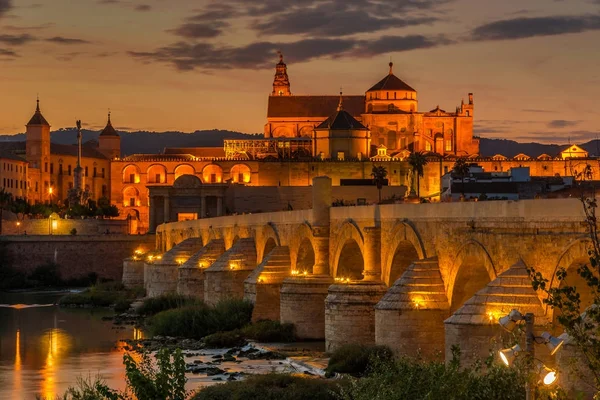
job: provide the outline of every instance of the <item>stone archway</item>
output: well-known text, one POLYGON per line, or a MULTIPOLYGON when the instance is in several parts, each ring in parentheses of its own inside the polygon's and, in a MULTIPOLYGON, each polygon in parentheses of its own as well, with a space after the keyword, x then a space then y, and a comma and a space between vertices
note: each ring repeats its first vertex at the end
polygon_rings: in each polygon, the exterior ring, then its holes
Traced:
POLYGON ((295 269, 301 273, 306 272, 309 274, 313 274, 313 269, 315 262, 315 254, 312 242, 306 237, 301 240, 297 253, 295 265, 295 269))
MULTIPOLYGON (((333 277, 341 277, 340 272, 351 273, 353 276, 357 275, 358 264, 362 264, 364 269, 363 248, 364 238, 358 226, 351 220, 346 220, 336 232, 335 236, 336 240, 335 250, 332 255, 334 257, 330 263, 331 271, 333 277), (343 263, 347 265, 341 272, 340 265, 343 263), (344 254, 343 259, 341 254, 344 254)), ((362 279, 362 269, 360 275, 357 279, 362 279)))
POLYGON ((426 253, 422 242, 419 236, 415 230, 410 224, 404 222, 397 225, 393 230, 389 241, 389 245, 384 247, 382 265, 382 280, 390 287, 404 272, 413 261, 426 258, 426 253))
POLYGON ((279 235, 272 223, 268 223, 270 224, 265 225, 260 232, 260 236, 256 239, 257 251, 257 257, 258 263, 262 262, 265 256, 277 246, 281 246, 279 235))
MULTIPOLYGON (((582 238, 575 241, 571 242, 561 254, 558 263, 554 269, 550 284, 551 288, 560 288, 568 286, 572 286, 576 288, 581 300, 579 312, 582 312, 594 302, 594 293, 589 288, 585 280, 579 275, 577 271, 579 267, 585 265, 589 266, 590 262, 588 253, 591 242, 588 238, 582 238), (562 280, 557 279, 557 273, 560 268, 564 268, 567 273, 566 278, 562 280)), ((547 312, 552 314, 553 325, 557 326, 556 320, 559 315, 559 311, 548 307, 547 312)))
POLYGON ((488 253, 480 243, 476 241, 470 241, 463 246, 457 253, 455 258, 453 270, 449 277, 448 294, 448 298, 450 302, 450 312, 451 314, 459 308, 477 292, 482 289, 490 282, 496 278, 496 272, 491 259, 488 253))

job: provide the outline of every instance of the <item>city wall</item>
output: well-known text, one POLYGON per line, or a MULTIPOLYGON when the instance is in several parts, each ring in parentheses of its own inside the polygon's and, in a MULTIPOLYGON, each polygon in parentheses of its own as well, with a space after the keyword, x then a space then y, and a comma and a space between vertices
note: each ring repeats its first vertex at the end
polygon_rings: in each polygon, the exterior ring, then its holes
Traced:
POLYGON ((77 235, 97 235, 104 234, 108 231, 111 234, 127 234, 128 224, 126 220, 92 219, 57 219, 53 222, 48 219, 26 219, 19 221, 15 218, 3 220, 2 229, 2 235, 71 235, 74 228, 77 235))
POLYGON ((93 272, 101 278, 120 280, 122 276, 123 264, 123 259, 132 256, 136 249, 148 250, 154 248, 155 240, 154 236, 118 235, 105 235, 47 236, 24 235, 19 236, 0 236, 0 246, 6 250, 6 256, 15 269, 29 273, 37 267, 50 261, 56 262, 60 267, 60 271, 63 279, 83 277, 93 272))

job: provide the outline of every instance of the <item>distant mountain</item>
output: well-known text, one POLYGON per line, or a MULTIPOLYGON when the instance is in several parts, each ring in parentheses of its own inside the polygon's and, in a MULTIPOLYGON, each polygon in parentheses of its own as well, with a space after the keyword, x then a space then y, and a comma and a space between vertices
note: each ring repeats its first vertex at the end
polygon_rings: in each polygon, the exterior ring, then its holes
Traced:
MULTIPOLYGON (((165 147, 223 147, 223 141, 229 139, 256 139, 261 134, 246 134, 238 132, 223 130, 204 130, 191 133, 186 133, 174 131, 164 132, 149 132, 145 131, 127 132, 119 132, 121 140, 122 155, 129 155, 138 153, 153 154, 162 153, 165 147)), ((480 154, 485 157, 490 157, 497 154, 501 154, 509 158, 521 153, 526 154, 534 158, 542 154, 547 154, 554 157, 567 145, 531 143, 520 143, 512 140, 480 138, 480 154)), ((62 144, 76 144, 76 128, 64 128, 51 133, 52 142, 62 144)), ((600 155, 600 141, 594 140, 579 145, 593 155, 600 155)), ((25 133, 13 135, 0 135, 0 142, 11 141, 25 141, 25 133)), ((83 130, 83 141, 97 140, 99 135, 98 131, 83 130)))
MULTIPOLYGON (((561 144, 520 143, 512 140, 498 139, 494 139, 480 138, 480 154, 485 157, 489 157, 497 154, 501 154, 510 158, 518 154, 522 153, 534 158, 542 154, 547 154, 551 156, 556 156, 562 149, 567 147, 569 144, 561 144)), ((587 151, 591 155, 600 155, 600 141, 596 140, 591 141, 578 145, 587 151)))
MULTIPOLYGON (((253 135, 230 131, 222 130, 204 130, 191 133, 175 132, 149 132, 145 131, 129 132, 119 132, 121 139, 121 149, 123 155, 129 155, 139 153, 152 154, 161 153, 165 147, 222 147, 225 139, 249 139, 256 138, 258 134, 253 135)), ((75 144, 77 132, 75 128, 66 128, 51 132, 51 141, 54 143, 65 144, 75 144)), ((25 141, 25 133, 14 135, 0 135, 0 142, 11 141, 25 141)), ((83 142, 91 140, 97 140, 100 132, 96 131, 82 130, 83 138, 83 142)))

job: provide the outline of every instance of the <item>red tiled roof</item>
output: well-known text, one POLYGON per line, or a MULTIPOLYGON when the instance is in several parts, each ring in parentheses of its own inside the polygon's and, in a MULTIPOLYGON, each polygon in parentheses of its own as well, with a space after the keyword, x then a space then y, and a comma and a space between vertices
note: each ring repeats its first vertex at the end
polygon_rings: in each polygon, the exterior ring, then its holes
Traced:
MULTIPOLYGON (((339 96, 269 96, 267 118, 327 118, 336 112, 340 100, 339 96)), ((351 96, 343 96, 343 101, 344 109, 354 117, 358 117, 364 112, 365 106, 365 96, 361 95, 355 95, 351 96)))

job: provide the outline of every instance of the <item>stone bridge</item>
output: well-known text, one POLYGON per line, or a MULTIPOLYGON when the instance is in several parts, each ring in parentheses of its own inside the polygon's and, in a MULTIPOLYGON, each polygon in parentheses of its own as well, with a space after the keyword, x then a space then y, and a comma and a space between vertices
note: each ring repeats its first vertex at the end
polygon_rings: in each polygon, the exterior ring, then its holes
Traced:
POLYGON ((163 255, 161 260, 147 261, 144 266, 144 281, 150 297, 172 291, 198 296, 212 304, 226 297, 247 298, 255 303, 254 320, 271 319, 294 323, 300 338, 325 339, 327 349, 331 350, 345 343, 386 344, 399 354, 433 356, 439 351, 448 353, 452 345, 460 344, 466 361, 487 356, 494 346, 501 346, 503 339, 496 319, 513 308, 535 313, 538 326, 551 323, 554 316, 532 289, 526 268, 536 268, 556 286, 555 271, 561 266, 571 270, 587 260, 587 236, 582 204, 574 199, 383 205, 331 208, 331 180, 325 176, 313 180, 313 210, 307 210, 222 217, 164 224, 157 228, 156 245, 163 255))

